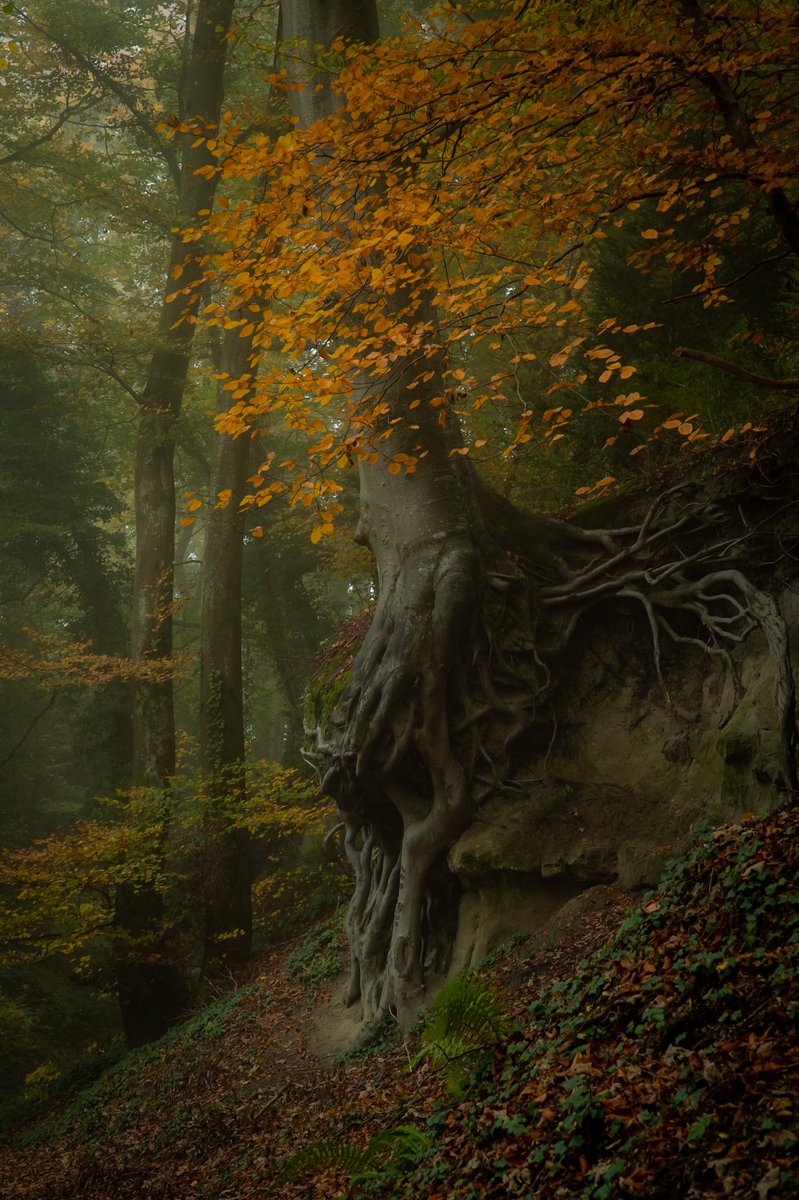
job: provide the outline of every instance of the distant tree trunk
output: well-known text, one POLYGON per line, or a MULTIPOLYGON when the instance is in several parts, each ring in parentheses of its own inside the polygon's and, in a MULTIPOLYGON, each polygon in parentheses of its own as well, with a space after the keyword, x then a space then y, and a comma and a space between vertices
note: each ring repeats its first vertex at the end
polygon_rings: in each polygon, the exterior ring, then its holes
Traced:
MULTIPOLYGON (((176 234, 173 238, 157 341, 140 405, 135 478, 136 548, 132 626, 132 658, 141 663, 169 659, 172 652, 172 619, 175 530, 174 456, 176 429, 190 362, 195 324, 181 318, 196 311, 200 288, 168 299, 176 290, 198 285, 202 272, 194 245, 176 234)), ((175 963, 171 961, 163 931, 164 907, 162 894, 155 888, 122 886, 116 904, 118 990, 124 1030, 130 1046, 140 1044, 162 1034, 181 1013, 187 997, 175 963)), ((183 75, 182 116, 195 130, 181 135, 183 147, 177 216, 180 229, 197 220, 201 211, 212 207, 217 183, 217 174, 201 175, 197 171, 217 164, 204 142, 194 143, 220 121, 225 67, 234 0, 199 0, 193 37, 183 75)), ((170 782, 175 772, 175 737, 171 679, 141 679, 133 685, 133 786, 161 797, 163 818, 168 816, 170 782)))
MULTIPOLYGON (((216 434, 211 483, 211 504, 208 514, 204 547, 201 619, 201 759, 205 790, 204 837, 205 865, 203 883, 204 907, 203 976, 212 976, 223 966, 243 963, 250 952, 252 934, 251 871, 248 831, 230 826, 245 795, 245 742, 243 705, 241 620, 244 517, 240 507, 249 471, 251 439, 246 434, 235 439, 223 433, 216 434), (214 500, 224 489, 233 491, 226 507, 215 507, 214 500)), ((240 337, 237 328, 224 337, 221 370, 236 379, 253 372, 251 339, 240 337)), ((219 412, 229 408, 229 395, 219 385, 218 398, 219 412)))
POLYGON ((316 654, 322 641, 332 632, 313 602, 302 577, 309 568, 308 562, 283 546, 276 547, 274 543, 259 548, 258 586, 264 618, 261 637, 274 670, 285 707, 285 726, 280 761, 286 765, 301 767, 303 763, 301 752, 303 737, 303 707, 305 690, 313 672, 316 654))
MULTIPOLYGON (((117 680, 107 684, 101 693, 91 698, 86 715, 82 720, 81 749, 90 767, 92 786, 96 794, 107 795, 126 788, 131 775, 132 747, 130 689, 124 681, 117 680)), ((75 540, 75 581, 81 591, 87 618, 87 632, 95 651, 101 654, 125 655, 128 636, 127 619, 123 611, 127 598, 118 596, 99 533, 92 531, 75 540)))

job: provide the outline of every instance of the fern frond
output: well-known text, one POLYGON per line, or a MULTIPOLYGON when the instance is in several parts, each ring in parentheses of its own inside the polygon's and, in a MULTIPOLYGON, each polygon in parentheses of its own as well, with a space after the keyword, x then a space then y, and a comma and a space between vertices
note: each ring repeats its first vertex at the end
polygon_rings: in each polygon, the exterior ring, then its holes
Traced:
POLYGON ((368 1149, 371 1155, 384 1149, 390 1151, 392 1157, 401 1160, 416 1158, 424 1151, 430 1148, 431 1142, 430 1136, 414 1126, 405 1125, 382 1131, 370 1143, 368 1149))
POLYGON ((317 1174, 325 1170, 336 1170, 351 1176, 367 1168, 374 1157, 373 1147, 359 1148, 348 1142, 327 1140, 311 1144, 290 1157, 283 1165, 277 1177, 279 1182, 286 1182, 304 1176, 317 1174))
POLYGON ((440 993, 433 1005, 433 1019, 424 1034, 424 1041, 428 1044, 436 1044, 443 1048, 449 1046, 454 1054, 459 1054, 466 1050, 481 1048, 496 1041, 510 1030, 509 1023, 501 1008, 498 997, 485 985, 471 975, 464 973, 454 977, 440 993))
POLYGON ((468 1073, 469 1065, 465 1060, 492 1045, 510 1031, 510 1023, 501 1008, 498 997, 485 985, 467 972, 454 977, 439 994, 432 1008, 432 1019, 423 1035, 423 1048, 415 1062, 430 1054, 439 1063, 446 1066, 448 1082, 452 1090, 459 1091, 468 1073))
POLYGON ((402 1126, 382 1131, 366 1147, 358 1148, 351 1143, 329 1140, 313 1143, 290 1157, 283 1165, 277 1177, 279 1182, 286 1182, 300 1177, 314 1175, 326 1170, 335 1170, 347 1175, 352 1185, 377 1175, 372 1168, 379 1162, 389 1157, 400 1163, 417 1159, 431 1144, 429 1136, 413 1126, 402 1126))

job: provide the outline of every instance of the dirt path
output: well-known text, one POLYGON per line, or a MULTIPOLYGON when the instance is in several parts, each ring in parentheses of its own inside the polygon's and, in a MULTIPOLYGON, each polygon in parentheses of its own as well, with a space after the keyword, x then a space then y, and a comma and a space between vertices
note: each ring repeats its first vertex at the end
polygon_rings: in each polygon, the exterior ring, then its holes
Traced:
MULTIPOLYGON (((339 1194, 341 1179, 332 1173, 318 1175, 312 1185, 289 1179, 276 1185, 278 1162, 306 1147, 325 1142, 364 1144, 384 1128, 424 1121, 445 1088, 428 1064, 409 1069, 415 1046, 403 1040, 343 1059, 358 1033, 357 1012, 342 1005, 343 978, 314 994, 291 971, 287 961, 299 940, 265 954, 250 985, 231 999, 229 1013, 205 1021, 202 1015, 179 1036, 158 1044, 97 1083, 94 1097, 83 1096, 67 1127, 28 1147, 0 1143, 0 1196, 5 1200, 245 1200, 260 1196, 329 1198, 339 1194)), ((613 888, 595 888, 570 903, 541 931, 498 959, 487 972, 488 981, 503 994, 508 1011, 520 1017, 546 982, 577 972, 580 962, 616 929, 630 901, 613 888)))

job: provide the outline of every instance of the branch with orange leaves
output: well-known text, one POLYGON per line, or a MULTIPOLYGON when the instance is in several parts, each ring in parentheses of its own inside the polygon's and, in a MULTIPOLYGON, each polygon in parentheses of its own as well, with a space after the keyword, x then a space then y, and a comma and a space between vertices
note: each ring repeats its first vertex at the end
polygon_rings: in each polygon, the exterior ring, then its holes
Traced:
POLYGON ((175 677, 182 663, 176 658, 136 661, 126 658, 90 652, 89 643, 71 643, 26 628, 25 633, 31 643, 31 649, 19 649, 0 646, 0 679, 12 681, 31 680, 43 686, 55 689, 67 687, 104 685, 115 681, 159 682, 175 677))

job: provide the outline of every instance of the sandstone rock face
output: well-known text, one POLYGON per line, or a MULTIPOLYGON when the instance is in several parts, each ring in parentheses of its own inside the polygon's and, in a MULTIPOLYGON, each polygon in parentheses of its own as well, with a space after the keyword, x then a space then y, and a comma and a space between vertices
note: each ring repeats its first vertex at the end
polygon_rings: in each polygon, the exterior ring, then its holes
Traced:
MULTIPOLYGON (((774 671, 764 636, 756 631, 736 652, 734 673, 693 647, 664 646, 663 673, 667 693, 655 679, 651 643, 638 615, 596 612, 561 671, 550 725, 509 787, 494 796, 454 846, 448 861, 464 887, 452 971, 474 966, 501 941, 536 930, 575 895, 596 884, 616 882, 629 891, 657 884, 667 859, 680 852, 703 827, 735 822, 749 812, 766 813, 780 802, 782 743, 773 696, 774 671)), ((778 598, 795 647, 799 644, 799 594, 788 589, 778 598)))

